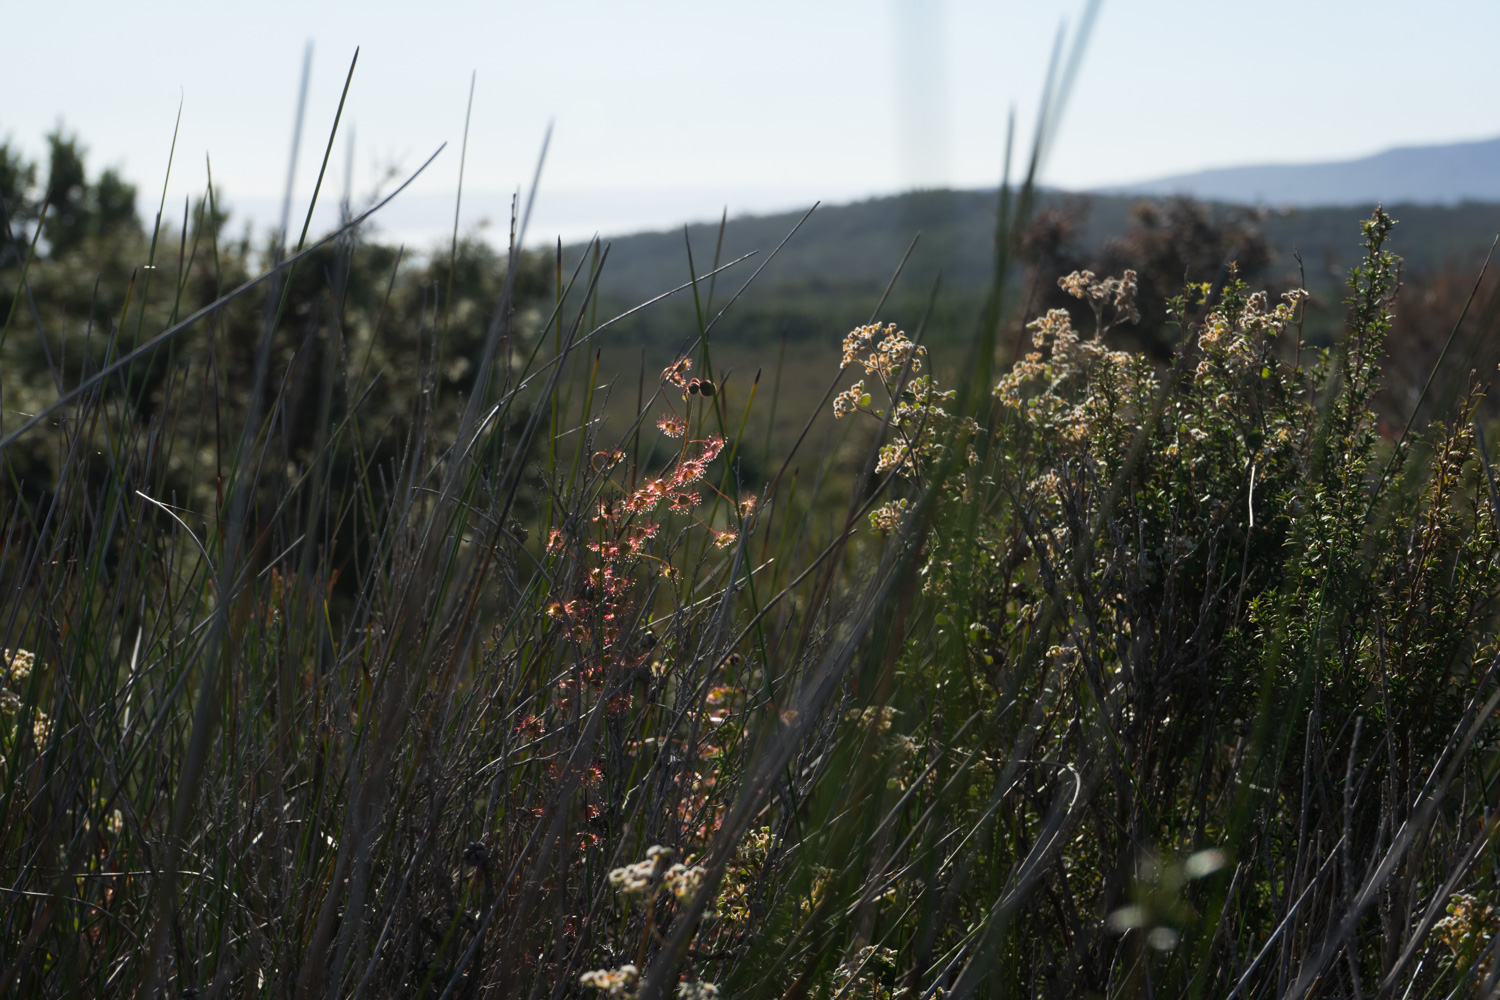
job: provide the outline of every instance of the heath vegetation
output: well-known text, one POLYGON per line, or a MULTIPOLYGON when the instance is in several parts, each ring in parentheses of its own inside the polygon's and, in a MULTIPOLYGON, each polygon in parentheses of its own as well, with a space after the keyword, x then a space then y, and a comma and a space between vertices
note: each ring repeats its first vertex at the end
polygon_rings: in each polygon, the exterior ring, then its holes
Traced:
POLYGON ((184 205, 180 229, 139 224, 134 191, 113 173, 89 179, 77 141, 54 134, 48 180, 11 148, 0 149, 0 318, 0 996, 345 997, 1470 997, 1499 989, 1500 496, 1485 435, 1487 292, 1442 276, 1419 281, 1421 309, 1450 327, 1437 339, 1403 297, 1396 219, 1377 209, 1356 233, 1338 332, 1308 332, 1304 281, 1270 288, 1254 220, 1179 204, 1147 208, 1095 273, 1068 245, 1068 216, 1038 206, 1032 175, 1000 190, 988 292, 962 311, 891 279, 852 323, 822 331, 828 366, 815 393, 787 401, 774 337, 755 376, 716 364, 720 320, 754 299, 758 261, 691 244, 659 335, 677 345, 665 363, 612 371, 600 357, 621 316, 599 304, 610 249, 526 251, 520 203, 506 251, 465 239, 417 258, 369 238, 355 219, 328 238, 232 239, 214 188, 184 205), (1423 344, 1421 372, 1386 370, 1392 335, 1423 344))

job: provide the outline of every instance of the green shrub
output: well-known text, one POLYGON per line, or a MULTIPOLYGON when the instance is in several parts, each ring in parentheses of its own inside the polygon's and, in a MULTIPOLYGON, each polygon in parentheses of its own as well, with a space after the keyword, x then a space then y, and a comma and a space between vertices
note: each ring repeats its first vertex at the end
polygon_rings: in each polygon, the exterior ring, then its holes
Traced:
MULTIPOLYGON (((922 592, 879 677, 902 749, 869 768, 892 777, 828 807, 827 844, 858 836, 848 826, 882 829, 875 854, 847 867, 851 941, 839 962, 869 945, 892 953, 884 990, 919 984, 1030 995, 1227 994, 1238 983, 1251 995, 1406 988, 1418 974, 1432 922, 1455 887, 1477 879, 1492 893, 1493 822, 1478 804, 1490 798, 1500 565, 1495 489, 1472 422, 1479 395, 1472 389, 1448 424, 1386 442, 1369 407, 1396 286, 1390 217, 1378 212, 1365 226, 1365 262, 1351 274, 1348 335, 1332 349, 1311 351, 1300 340, 1298 291, 1274 306, 1228 271, 1220 286, 1194 285, 1170 306, 1182 338, 1170 369, 1108 346, 1118 324, 1135 319, 1135 273, 1101 281, 1083 271, 1058 282, 1095 315, 1094 329, 1078 332, 1068 311, 1055 308, 1030 323, 1031 350, 1002 378, 978 421, 948 413, 952 398, 915 373, 920 357, 895 332, 870 355, 866 330, 846 340, 846 360, 860 360, 879 385, 858 385, 834 404, 838 416, 864 410, 890 438, 875 469, 897 471, 911 495, 885 504, 870 520, 911 553, 922 592), (884 877, 892 896, 877 906, 867 887, 884 877), (911 756, 929 767, 913 782, 911 756)), ((1439 962, 1430 957, 1419 979, 1435 987, 1439 962)))

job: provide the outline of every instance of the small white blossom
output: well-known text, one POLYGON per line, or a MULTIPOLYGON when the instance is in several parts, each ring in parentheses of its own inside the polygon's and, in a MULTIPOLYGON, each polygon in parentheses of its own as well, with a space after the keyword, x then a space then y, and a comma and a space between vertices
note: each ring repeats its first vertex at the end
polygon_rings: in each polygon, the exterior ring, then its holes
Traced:
POLYGON ((707 876, 707 870, 700 866, 687 866, 679 863, 671 866, 665 874, 664 882, 676 899, 686 905, 691 903, 707 876))
POLYGON ((11 681, 21 681, 26 679, 33 670, 35 659, 33 653, 22 649, 12 651, 7 649, 0 652, 0 658, 11 681))
POLYGON ((656 845, 648 849, 646 860, 611 870, 607 876, 611 887, 629 899, 641 901, 650 898, 654 893, 665 867, 671 860, 673 853, 672 848, 656 845))
POLYGON ((625 964, 616 969, 604 969, 588 971, 582 974, 579 981, 581 985, 605 991, 608 996, 621 998, 627 1000, 635 995, 639 974, 638 968, 632 964, 625 964))

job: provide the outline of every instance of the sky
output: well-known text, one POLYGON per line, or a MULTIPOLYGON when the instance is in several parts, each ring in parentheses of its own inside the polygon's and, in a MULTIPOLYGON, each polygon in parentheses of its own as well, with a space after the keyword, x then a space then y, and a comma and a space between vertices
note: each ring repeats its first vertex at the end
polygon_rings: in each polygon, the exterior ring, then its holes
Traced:
MULTIPOLYGON (((422 3, 263 0, 249 4, 53 2, 8 5, 6 57, 0 64, 0 135, 37 157, 58 122, 79 134, 94 169, 113 165, 140 186, 143 216, 153 216, 166 178, 168 217, 204 190, 210 161, 216 190, 242 220, 274 225, 285 194, 305 54, 312 45, 306 111, 292 185, 294 219, 306 211, 355 47, 359 56, 320 199, 332 208, 347 186, 358 203, 447 146, 425 173, 379 216, 386 235, 423 244, 451 231, 462 159, 464 196, 460 228, 504 242, 512 192, 529 188, 549 122, 553 130, 527 240, 534 243, 673 226, 689 221, 852 200, 919 187, 982 187, 999 180, 1009 115, 1027 143, 1057 33, 1076 29, 1085 8, 1081 0, 776 0, 705 2, 438 0, 422 3), (461 156, 471 79, 474 87, 467 153, 461 156), (180 106, 181 120, 169 179, 166 170, 180 106)), ((1051 184, 1080 190, 1217 166, 1352 158, 1396 146, 1487 138, 1500 134, 1500 104, 1491 99, 1492 40, 1500 35, 1500 5, 1490 0, 1260 0, 1252 5, 1171 0, 1103 0, 1043 176, 1051 184)))

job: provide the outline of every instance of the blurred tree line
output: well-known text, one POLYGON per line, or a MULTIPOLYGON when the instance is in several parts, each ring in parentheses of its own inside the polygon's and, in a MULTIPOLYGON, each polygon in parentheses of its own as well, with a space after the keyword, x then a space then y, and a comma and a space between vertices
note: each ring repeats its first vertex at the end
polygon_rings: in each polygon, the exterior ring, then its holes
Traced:
MULTIPOLYGON (((48 508, 63 461, 91 463, 89 482, 126 489, 107 458, 118 450, 89 444, 90 435, 125 432, 143 436, 166 463, 165 495, 154 498, 213 525, 223 514, 223 483, 237 457, 243 425, 254 412, 263 422, 253 437, 255 500, 248 514, 263 545, 272 545, 294 528, 325 533, 334 558, 361 558, 378 501, 352 502, 360 492, 395 488, 394 467, 405 450, 450 439, 479 373, 477 364, 506 283, 508 256, 475 237, 423 254, 376 242, 357 229, 206 316, 88 390, 103 396, 116 427, 74 426, 69 405, 4 450, 0 499, 24 502, 37 518, 48 508), (304 481, 315 465, 327 496, 346 498, 344 506, 314 503, 304 481), (320 454, 331 426, 348 420, 351 444, 320 454), (270 347, 260 399, 252 399, 261 344, 270 347), (304 525, 309 509, 321 510, 319 526, 304 525)), ((6 433, 123 355, 264 271, 282 253, 276 235, 228 237, 229 214, 215 195, 176 205, 186 221, 156 228, 142 224, 136 189, 112 170, 89 172, 84 146, 60 128, 48 136, 45 169, 9 142, 0 145, 0 380, 0 433, 6 433)), ((524 254, 518 262, 514 293, 502 322, 512 366, 518 366, 534 344, 554 302, 551 255, 524 254)))
POLYGON ((90 184, 85 171, 84 151, 75 137, 58 128, 46 137, 49 153, 45 185, 37 189, 38 168, 8 142, 0 143, 0 216, 5 225, 4 244, 0 246, 0 267, 17 264, 25 252, 19 237, 33 231, 40 217, 43 203, 49 208, 41 236, 48 256, 56 260, 81 247, 89 239, 109 238, 141 231, 136 208, 136 188, 124 181, 114 169, 106 169, 90 184))

